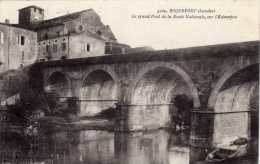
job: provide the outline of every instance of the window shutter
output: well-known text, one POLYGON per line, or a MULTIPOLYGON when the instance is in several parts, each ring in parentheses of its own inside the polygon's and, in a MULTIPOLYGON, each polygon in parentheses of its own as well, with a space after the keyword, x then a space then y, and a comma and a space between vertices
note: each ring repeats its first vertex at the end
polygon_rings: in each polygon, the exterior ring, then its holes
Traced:
POLYGON ((4 33, 0 31, 0 43, 3 44, 4 42, 4 33))

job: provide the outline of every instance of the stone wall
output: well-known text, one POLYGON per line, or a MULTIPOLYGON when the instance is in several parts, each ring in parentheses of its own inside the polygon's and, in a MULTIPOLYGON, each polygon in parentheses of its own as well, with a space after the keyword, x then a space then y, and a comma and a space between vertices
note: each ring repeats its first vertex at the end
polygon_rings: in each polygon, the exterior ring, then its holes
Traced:
POLYGON ((68 36, 62 36, 64 37, 59 37, 51 39, 49 39, 41 41, 38 42, 38 57, 39 59, 52 60, 59 60, 63 58, 68 58, 69 50, 69 41, 68 36))
POLYGON ((97 13, 93 9, 89 9, 55 18, 43 21, 33 25, 32 28, 37 31, 38 39, 39 54, 40 58, 51 60, 57 60, 63 58, 79 58, 95 56, 100 56, 105 54, 105 41, 117 42, 110 28, 102 23, 100 18, 97 13), (61 50, 64 48, 61 48, 63 43, 66 43, 66 50, 61 50))
POLYGON ((33 25, 31 24, 38 23, 40 21, 44 20, 44 10, 36 6, 29 6, 24 8, 23 8, 19 10, 19 25, 25 26, 29 27, 33 25))
POLYGON ((88 57, 101 56, 105 55, 105 41, 99 38, 93 37, 89 34, 90 33, 86 31, 79 34, 73 34, 69 36, 69 58, 83 58, 88 57))
POLYGON ((111 30, 109 27, 103 24, 98 14, 92 9, 88 9, 86 10, 85 10, 69 14, 54 18, 47 20, 42 21, 37 24, 36 24, 31 28, 35 28, 39 34, 39 40, 45 39, 43 35, 47 34, 52 37, 56 37, 60 35, 60 33, 56 33, 57 31, 57 26, 63 25, 63 29, 57 32, 67 32, 64 34, 72 33, 76 33, 84 31, 88 31, 95 35, 95 34, 107 41, 116 41, 116 39, 111 30))
POLYGON ((37 58, 37 49, 36 45, 37 39, 37 35, 35 32, 15 27, 11 25, 5 24, 0 24, 0 32, 2 32, 4 38, 3 43, 0 43, 0 57, 1 63, 2 63, 0 67, 1 71, 5 71, 7 70, 20 68, 23 64, 23 66, 31 64, 35 62, 37 58))
POLYGON ((101 56, 105 54, 105 42, 103 39, 91 36, 91 34, 90 33, 86 31, 78 33, 68 34, 65 35, 61 34, 61 36, 55 36, 59 31, 63 32, 63 27, 61 26, 56 26, 49 30, 45 29, 38 33, 38 35, 44 35, 39 37, 43 38, 45 39, 43 39, 38 42, 38 55, 40 59, 54 60, 58 60, 66 58, 68 59, 75 58, 83 58, 97 56, 101 56), (46 35, 49 37, 47 39, 43 36, 46 35), (44 33, 45 30, 47 34, 44 33))

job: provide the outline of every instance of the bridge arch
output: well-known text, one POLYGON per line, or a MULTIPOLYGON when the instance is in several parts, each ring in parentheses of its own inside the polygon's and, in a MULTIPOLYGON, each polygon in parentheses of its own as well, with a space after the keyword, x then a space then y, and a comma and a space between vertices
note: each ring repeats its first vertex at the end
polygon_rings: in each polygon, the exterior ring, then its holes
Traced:
POLYGON ((155 63, 152 62, 148 64, 139 72, 134 80, 132 88, 130 109, 128 111, 129 118, 128 125, 132 125, 129 127, 135 129, 141 128, 145 129, 153 128, 162 127, 170 125, 172 127, 190 126, 190 120, 191 112, 195 107, 198 108, 200 107, 200 103, 197 90, 189 75, 181 68, 174 64, 165 62, 155 63))
POLYGON ((110 76, 111 76, 113 80, 117 83, 119 78, 117 74, 115 72, 111 67, 99 66, 92 66, 91 68, 87 69, 88 70, 84 72, 81 85, 82 87, 84 86, 87 79, 89 75, 90 74, 96 71, 102 71, 106 73, 110 76))
POLYGON ((259 66, 258 62, 253 64, 249 64, 244 66, 231 69, 224 74, 217 83, 211 94, 208 104, 209 108, 213 109, 215 114, 214 120, 213 139, 213 144, 220 144, 225 140, 230 139, 236 137, 245 137, 254 139, 258 138, 258 109, 259 107, 258 102, 259 92, 258 94, 259 86, 258 87, 259 79, 259 66))
MULTIPOLYGON (((146 64, 144 68, 140 71, 138 73, 134 80, 133 80, 134 82, 132 86, 132 94, 131 92, 132 98, 132 103, 134 103, 133 98, 135 97, 134 95, 136 91, 136 87, 142 78, 146 76, 145 75, 149 74, 149 72, 158 68, 162 68, 161 72, 165 71, 169 73, 174 76, 177 75, 179 78, 179 80, 183 80, 183 81, 187 87, 193 100, 193 107, 196 109, 200 107, 200 103, 198 91, 194 83, 191 78, 181 67, 177 65, 172 63, 162 62, 155 62, 157 63, 152 63, 146 64)), ((167 99, 169 99, 169 92, 167 95, 167 99)))
POLYGON ((234 75, 240 71, 247 68, 251 66, 251 67, 258 66, 258 63, 249 63, 251 64, 247 64, 242 66, 234 67, 230 68, 227 72, 225 72, 223 76, 219 79, 211 92, 211 93, 209 97, 208 104, 208 108, 210 109, 214 109, 218 96, 218 95, 221 90, 221 89, 228 80, 234 75))
POLYGON ((47 78, 47 80, 45 80, 44 87, 44 91, 48 93, 51 93, 49 92, 56 94, 56 96, 61 97, 70 97, 72 93, 71 82, 70 78, 64 73, 59 71, 53 71, 47 78))
POLYGON ((105 110, 109 110, 110 109, 115 108, 115 105, 118 99, 117 80, 116 82, 117 77, 114 72, 113 73, 110 69, 109 71, 104 69, 97 68, 95 69, 89 70, 85 75, 83 79, 82 86, 80 90, 80 94, 81 106, 80 104, 81 111, 81 115, 88 116, 92 116, 96 115, 105 110))

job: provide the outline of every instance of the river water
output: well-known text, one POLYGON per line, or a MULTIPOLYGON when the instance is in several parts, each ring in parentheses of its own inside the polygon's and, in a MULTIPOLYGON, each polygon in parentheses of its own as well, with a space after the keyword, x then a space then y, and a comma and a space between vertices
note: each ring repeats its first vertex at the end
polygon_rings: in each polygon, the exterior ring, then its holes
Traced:
MULTIPOLYGON (((152 131, 128 133, 120 132, 101 131, 91 130, 87 130, 85 131, 62 131, 43 135, 39 137, 27 138, 14 133, 3 133, 0 137, 0 152, 1 164, 72 164, 190 164, 190 159, 189 136, 189 132, 177 132, 162 130, 156 130, 152 131)), ((257 162, 242 160, 238 163, 245 164, 252 164, 257 162)))

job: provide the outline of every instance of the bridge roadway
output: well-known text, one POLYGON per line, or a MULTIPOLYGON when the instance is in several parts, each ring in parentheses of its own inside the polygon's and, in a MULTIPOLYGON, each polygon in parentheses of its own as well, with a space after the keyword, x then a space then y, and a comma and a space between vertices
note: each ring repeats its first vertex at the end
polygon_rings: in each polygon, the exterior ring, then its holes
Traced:
POLYGON ((79 102, 75 108, 79 116, 92 116, 104 110, 117 107, 118 115, 116 126, 116 130, 123 130, 130 131, 151 129, 155 129, 168 126, 170 118, 170 109, 175 108, 173 102, 174 98, 179 95, 184 95, 193 101, 193 105, 191 108, 191 128, 190 143, 199 149, 197 152, 203 154, 203 150, 198 147, 207 147, 210 145, 218 145, 225 139, 237 136, 245 136, 250 137, 250 116, 251 110, 256 110, 251 105, 258 95, 258 86, 259 62, 258 58, 259 48, 259 41, 246 42, 187 48, 136 53, 132 54, 112 55, 103 56, 40 62, 36 63, 31 69, 35 71, 33 78, 38 78, 34 81, 43 87, 45 92, 54 91, 61 97, 75 97, 79 102))

